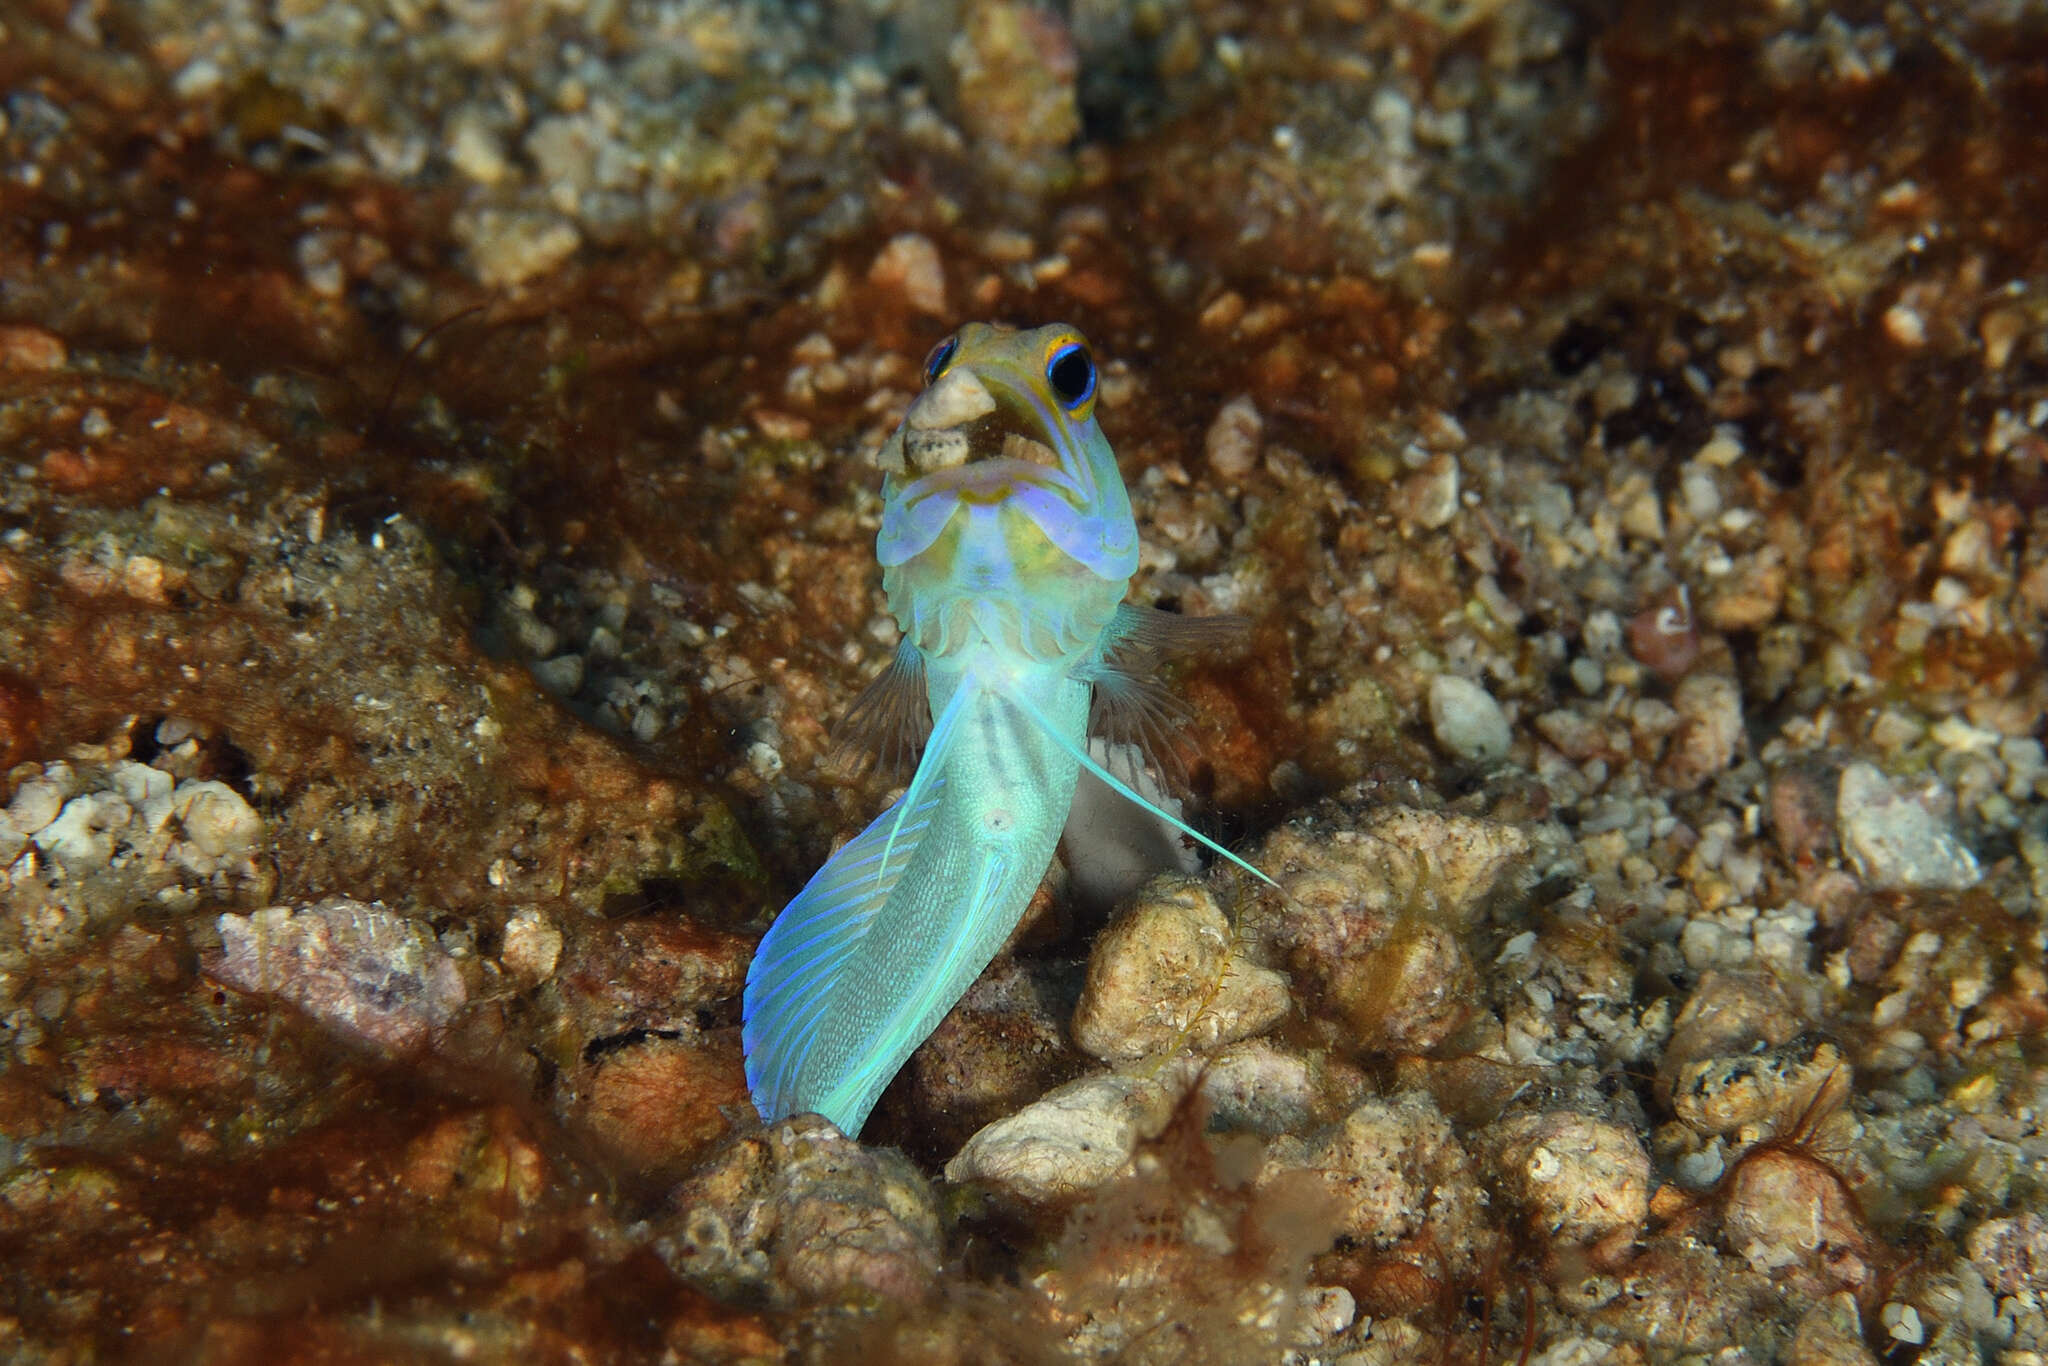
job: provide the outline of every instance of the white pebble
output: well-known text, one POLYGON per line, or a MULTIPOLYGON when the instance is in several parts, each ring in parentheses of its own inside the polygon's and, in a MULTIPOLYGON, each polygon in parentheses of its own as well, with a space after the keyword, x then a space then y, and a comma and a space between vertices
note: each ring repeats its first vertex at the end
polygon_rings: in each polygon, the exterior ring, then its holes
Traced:
POLYGON ((1455 757, 1470 762, 1492 761, 1505 757, 1512 742, 1512 731, 1500 705, 1484 688, 1467 679, 1447 674, 1437 676, 1431 683, 1428 704, 1432 728, 1438 742, 1455 757))

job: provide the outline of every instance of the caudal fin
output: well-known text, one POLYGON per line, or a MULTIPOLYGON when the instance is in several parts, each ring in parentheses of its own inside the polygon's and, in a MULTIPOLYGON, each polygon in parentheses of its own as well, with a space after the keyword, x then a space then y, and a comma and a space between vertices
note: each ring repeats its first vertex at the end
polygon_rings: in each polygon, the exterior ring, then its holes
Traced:
POLYGON ((838 1063, 811 1066, 822 1025, 846 1005, 848 994, 887 990, 889 983, 849 982, 845 968, 913 856, 943 794, 945 779, 934 777, 887 810, 829 860, 780 914, 758 947, 749 968, 743 1001, 743 1037, 746 1077, 754 1103, 766 1121, 816 1109, 851 1134, 859 1123, 822 1109, 824 1097, 839 1085, 838 1063))

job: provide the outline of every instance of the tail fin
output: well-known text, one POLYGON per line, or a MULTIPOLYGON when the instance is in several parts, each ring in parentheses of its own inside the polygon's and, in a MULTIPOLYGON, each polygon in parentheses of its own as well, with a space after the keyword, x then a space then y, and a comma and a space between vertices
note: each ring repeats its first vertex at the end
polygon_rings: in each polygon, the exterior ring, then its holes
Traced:
MULTIPOLYGON (((757 1109, 768 1122, 814 1109, 840 1079, 806 1071, 823 1020, 853 991, 872 993, 878 984, 849 982, 842 971, 911 860, 944 792, 945 778, 936 776, 914 788, 832 857, 780 914, 759 946, 749 968, 742 1007, 746 1078, 757 1109)), ((826 1114, 846 1130, 846 1117, 826 1114)))

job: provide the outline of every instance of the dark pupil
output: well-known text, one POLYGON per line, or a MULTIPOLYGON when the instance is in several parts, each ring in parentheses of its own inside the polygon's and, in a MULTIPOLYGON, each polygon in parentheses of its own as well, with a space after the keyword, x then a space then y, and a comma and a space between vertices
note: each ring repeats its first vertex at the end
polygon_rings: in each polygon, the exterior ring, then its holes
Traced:
POLYGON ((958 337, 949 337, 936 346, 927 359, 926 374, 927 383, 935 382, 951 360, 958 346, 958 337))
POLYGON ((1065 403, 1076 403, 1086 396, 1094 378, 1092 362, 1086 350, 1074 346, 1057 355, 1048 368, 1047 378, 1057 396, 1065 403))

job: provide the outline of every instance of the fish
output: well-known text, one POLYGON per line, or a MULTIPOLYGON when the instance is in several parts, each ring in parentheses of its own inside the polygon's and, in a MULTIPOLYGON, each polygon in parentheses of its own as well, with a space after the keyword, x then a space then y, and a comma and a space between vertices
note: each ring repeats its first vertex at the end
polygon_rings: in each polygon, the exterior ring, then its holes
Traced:
POLYGON ((1190 618, 1124 600, 1140 560, 1137 527, 1116 458, 1096 419, 1101 377, 1088 341, 1065 323, 1024 330, 971 322, 938 344, 925 361, 924 386, 875 457, 885 476, 877 553, 887 605, 902 634, 893 660, 848 711, 843 734, 887 761, 919 756, 902 795, 826 862, 772 922, 749 966, 743 998, 744 1075, 764 1122, 815 1112, 856 1137, 886 1085, 986 967, 1015 927, 1052 861, 1084 773, 1155 818, 1270 883, 1258 869, 1200 833, 1116 771, 1169 770, 1183 710, 1160 676, 1173 659, 1210 654, 1241 637, 1241 618, 1190 618), (1106 744, 1145 760, 1105 765, 1106 744))

